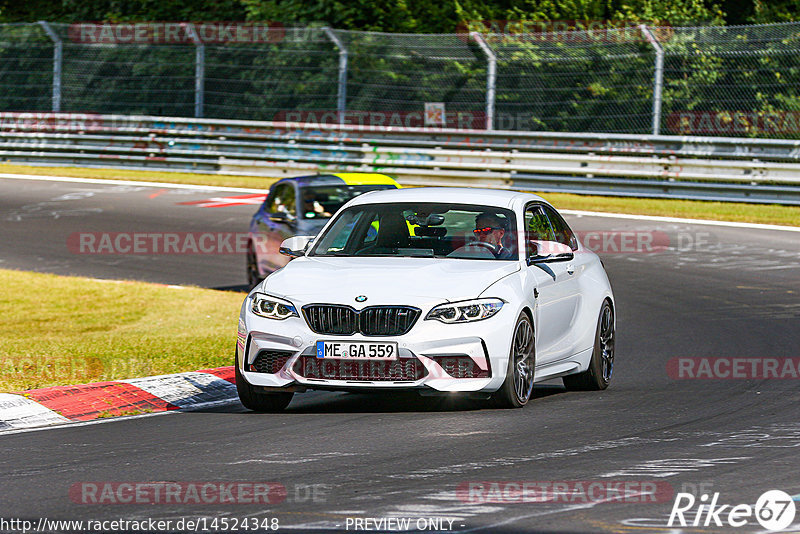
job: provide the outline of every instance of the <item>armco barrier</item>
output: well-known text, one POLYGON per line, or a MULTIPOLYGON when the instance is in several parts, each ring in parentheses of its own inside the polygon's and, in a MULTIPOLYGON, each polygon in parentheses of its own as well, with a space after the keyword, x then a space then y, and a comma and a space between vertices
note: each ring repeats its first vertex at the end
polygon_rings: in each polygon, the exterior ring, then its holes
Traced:
POLYGON ((0 113, 0 158, 5 161, 50 165, 74 165, 250 175, 283 176, 338 170, 381 172, 396 175, 402 183, 417 185, 468 185, 592 194, 800 204, 800 141, 790 140, 494 131, 241 121, 112 115, 70 114, 0 113))

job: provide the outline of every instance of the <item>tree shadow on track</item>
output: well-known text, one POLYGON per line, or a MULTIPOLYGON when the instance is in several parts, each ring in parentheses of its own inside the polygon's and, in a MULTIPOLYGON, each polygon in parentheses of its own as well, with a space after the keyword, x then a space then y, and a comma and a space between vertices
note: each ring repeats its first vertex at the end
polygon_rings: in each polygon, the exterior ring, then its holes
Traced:
POLYGON ((225 291, 247 293, 250 291, 250 287, 246 284, 241 284, 237 285, 233 285, 213 287, 209 289, 221 291, 225 291))
MULTIPOLYGON (((372 392, 351 392, 313 391, 308 393, 296 394, 291 403, 284 411, 278 413, 291 414, 364 413, 407 413, 420 412, 425 413, 474 411, 485 410, 498 410, 488 398, 470 398, 459 394, 447 395, 423 396, 414 391, 372 392)), ((551 385, 536 385, 530 403, 534 408, 536 400, 566 392, 562 386, 551 385)), ((239 403, 206 410, 196 410, 200 412, 206 411, 240 413, 243 409, 239 403)), ((256 412, 245 411, 249 414, 260 415, 256 412)))

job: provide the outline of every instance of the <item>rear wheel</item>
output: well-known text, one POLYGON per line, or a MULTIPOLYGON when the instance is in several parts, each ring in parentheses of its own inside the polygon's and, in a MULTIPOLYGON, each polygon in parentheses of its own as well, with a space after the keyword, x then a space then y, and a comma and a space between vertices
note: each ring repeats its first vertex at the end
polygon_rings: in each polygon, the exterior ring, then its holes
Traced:
POLYGON ((533 387, 535 363, 535 355, 534 332, 531 321, 527 315, 523 313, 519 318, 515 327, 508 362, 506 377, 500 389, 491 396, 496 406, 504 408, 518 408, 524 406, 530 399, 533 387))
POLYGON ((261 277, 258 269, 257 258, 252 243, 248 243, 246 258, 246 269, 248 285, 250 289, 253 289, 257 284, 261 282, 261 277))
POLYGON ((564 376, 562 380, 567 389, 576 391, 583 390, 603 390, 607 388, 610 382, 613 371, 615 348, 615 326, 613 309, 608 301, 604 301, 598 321, 594 348, 588 369, 582 373, 564 376))
POLYGON ((294 393, 290 392, 271 393, 270 394, 255 392, 250 384, 246 382, 239 369, 238 353, 235 358, 235 379, 238 396, 242 405, 251 410, 259 412, 278 412, 282 411, 288 406, 292 399, 294 393))

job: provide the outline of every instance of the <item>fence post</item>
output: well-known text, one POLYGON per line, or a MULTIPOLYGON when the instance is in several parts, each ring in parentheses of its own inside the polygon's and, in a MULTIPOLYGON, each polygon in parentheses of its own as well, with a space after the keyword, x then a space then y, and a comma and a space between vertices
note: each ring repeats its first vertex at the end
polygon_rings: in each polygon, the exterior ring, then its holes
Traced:
POLYGON ((333 43, 339 51, 338 79, 337 102, 337 112, 339 124, 345 123, 346 101, 347 72, 348 70, 348 51, 346 47, 330 27, 322 27, 323 30, 327 36, 333 43))
POLYGON ((662 47, 647 25, 643 24, 639 27, 645 37, 653 47, 656 53, 653 92, 652 119, 652 134, 657 136, 660 132, 660 126, 663 84, 664 52, 662 47))
POLYGON ((56 113, 61 111, 62 79, 63 49, 63 42, 59 35, 56 33, 46 21, 38 21, 38 23, 43 29, 49 38, 53 41, 54 45, 53 72, 52 99, 52 111, 56 113))
POLYGON ((486 130, 494 130, 494 125, 495 95, 496 91, 496 56, 492 50, 482 37, 479 32, 474 31, 469 34, 476 42, 486 56, 487 60, 487 83, 486 106, 486 130))
POLYGON ((195 81, 194 94, 195 98, 194 107, 194 118, 203 118, 204 98, 204 82, 205 60, 205 46, 199 36, 193 23, 186 24, 188 34, 195 44, 195 81))

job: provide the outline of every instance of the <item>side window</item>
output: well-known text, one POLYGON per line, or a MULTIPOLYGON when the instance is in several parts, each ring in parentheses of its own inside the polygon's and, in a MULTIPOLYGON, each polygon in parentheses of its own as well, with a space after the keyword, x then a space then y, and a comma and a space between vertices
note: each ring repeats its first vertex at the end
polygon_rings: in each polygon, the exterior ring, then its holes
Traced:
POLYGON ((575 252, 578 248, 578 243, 574 233, 563 218, 552 208, 548 206, 544 206, 544 208, 555 234, 555 240, 560 243, 567 245, 575 252))
POLYGON ((281 184, 276 189, 269 205, 268 208, 269 213, 286 213, 292 220, 295 216, 295 194, 294 187, 290 184, 281 184))
POLYGON ((286 207, 287 212, 293 220, 296 216, 297 211, 296 208, 296 194, 294 186, 290 184, 287 184, 286 191, 284 195, 284 204, 286 207))
POLYGON ((380 221, 377 214, 373 216, 365 236, 363 240, 363 245, 366 246, 375 243, 378 234, 380 230, 380 221))
POLYGON ((264 200, 259 210, 267 214, 271 212, 272 201, 275 195, 276 190, 276 186, 272 186, 269 191, 268 195, 264 199, 264 200))
POLYGON ((346 246, 364 213, 359 211, 349 210, 341 215, 334 224, 327 236, 333 236, 333 239, 329 238, 316 249, 316 253, 323 254, 328 254, 343 251, 346 246))
POLYGON ((526 256, 531 256, 534 252, 531 247, 531 241, 551 241, 555 240, 554 235, 547 217, 544 212, 541 205, 533 204, 526 207, 525 216, 526 248, 526 256))
POLYGON ((283 205, 282 196, 286 186, 286 184, 282 184, 277 186, 276 186, 269 201, 269 205, 265 209, 270 213, 275 213, 279 211, 279 206, 283 205))

